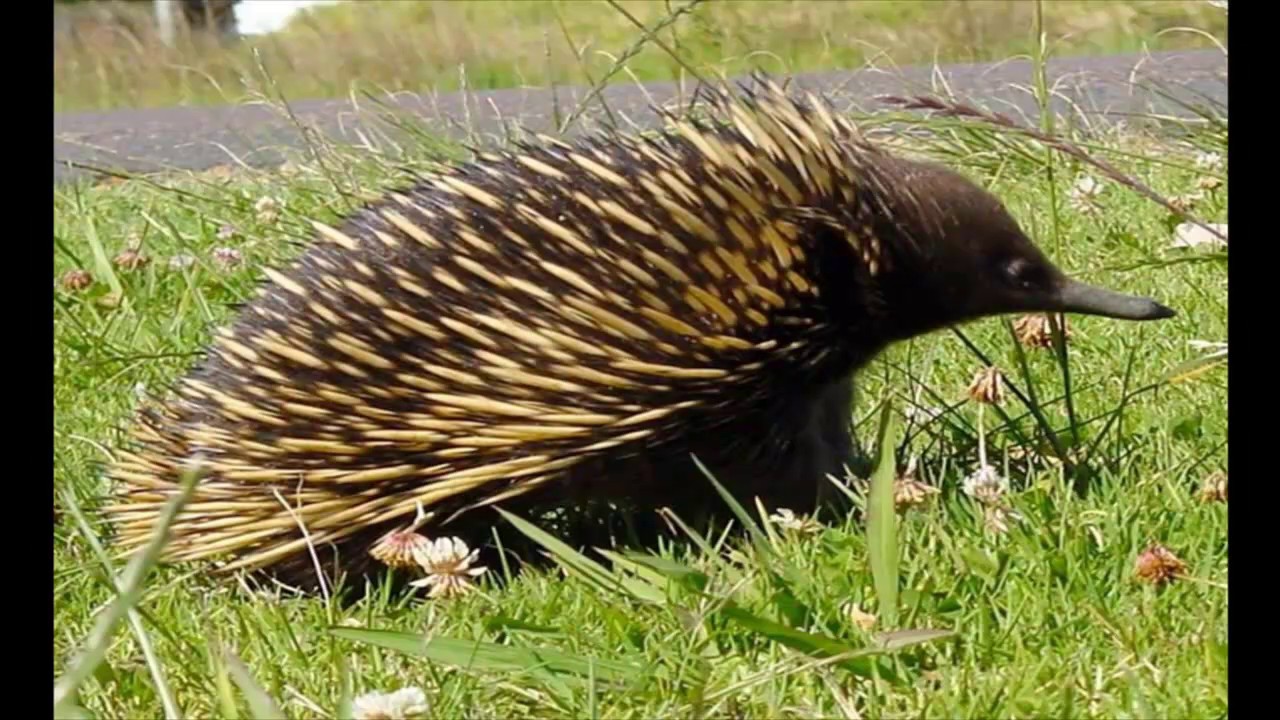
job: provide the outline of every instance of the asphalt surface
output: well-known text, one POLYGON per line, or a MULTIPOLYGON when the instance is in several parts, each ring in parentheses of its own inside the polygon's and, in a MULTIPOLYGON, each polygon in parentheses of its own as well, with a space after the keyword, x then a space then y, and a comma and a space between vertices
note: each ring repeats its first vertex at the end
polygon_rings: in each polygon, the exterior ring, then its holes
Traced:
MULTIPOLYGON (((92 171, 70 166, 78 164, 137 173, 179 169, 198 170, 240 162, 261 168, 284 161, 284 148, 299 148, 305 143, 295 121, 342 143, 361 143, 367 138, 404 140, 404 132, 385 122, 372 107, 356 108, 349 99, 291 101, 293 120, 264 105, 165 108, 54 114, 54 183, 92 175, 92 171)), ((1047 80, 1056 95, 1051 111, 1096 123, 1141 120, 1140 116, 1154 114, 1186 117, 1191 114, 1178 101, 1227 109, 1227 57, 1216 50, 1148 54, 1054 59, 1046 67, 1047 80)), ((812 73, 794 76, 791 83, 803 89, 823 92, 844 108, 866 110, 882 107, 877 96, 938 93, 1032 122, 1040 115, 1032 92, 1032 66, 1027 60, 996 63, 812 73)), ((427 127, 450 137, 483 141, 508 136, 512 127, 541 133, 554 130, 557 102, 563 118, 588 94, 585 87, 561 87, 556 90, 533 88, 416 95, 404 93, 387 98, 388 106, 418 118, 427 127)), ((659 121, 651 106, 664 105, 683 97, 675 83, 622 83, 607 87, 600 96, 621 123, 651 128, 659 121)), ((604 117, 599 98, 590 103, 574 130, 597 127, 604 117)))

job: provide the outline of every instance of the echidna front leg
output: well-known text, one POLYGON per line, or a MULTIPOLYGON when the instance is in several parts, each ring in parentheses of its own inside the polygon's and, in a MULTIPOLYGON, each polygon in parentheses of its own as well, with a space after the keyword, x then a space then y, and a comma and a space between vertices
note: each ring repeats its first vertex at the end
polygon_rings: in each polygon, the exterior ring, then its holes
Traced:
POLYGON ((827 476, 832 476, 839 481, 844 481, 849 471, 858 474, 864 461, 860 454, 860 448, 854 435, 853 418, 854 390, 853 377, 849 376, 831 385, 821 394, 813 407, 814 418, 810 426, 815 437, 809 441, 814 447, 817 501, 820 506, 834 498, 835 489, 827 476))
MULTIPOLYGON (((841 481, 856 461, 852 427, 853 384, 851 378, 845 378, 799 397, 792 397, 771 411, 741 419, 694 445, 702 460, 718 479, 746 505, 752 508, 756 498, 770 511, 785 507, 797 513, 811 513, 835 497, 828 474, 841 481)), ((679 479, 674 491, 688 493, 709 485, 693 468, 692 463, 681 458, 675 458, 657 472, 661 477, 674 470, 679 479)), ((711 492, 706 499, 712 507, 723 506, 723 501, 711 492)))
POLYGON ((843 480, 854 461, 855 444, 852 434, 853 383, 851 378, 844 378, 822 389, 797 406, 793 417, 798 433, 789 446, 789 451, 777 460, 776 468, 762 499, 767 505, 790 508, 798 512, 812 512, 830 501, 835 490, 828 476, 843 480))

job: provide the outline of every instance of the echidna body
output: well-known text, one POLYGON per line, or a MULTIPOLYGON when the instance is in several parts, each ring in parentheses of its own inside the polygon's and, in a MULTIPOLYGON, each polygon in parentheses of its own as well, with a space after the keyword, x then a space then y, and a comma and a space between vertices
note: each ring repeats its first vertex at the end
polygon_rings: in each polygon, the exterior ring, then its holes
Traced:
POLYGON ((536 496, 566 502, 612 496, 650 496, 657 505, 674 504, 682 492, 705 487, 691 453, 734 492, 801 506, 829 473, 838 475, 852 448, 849 423, 852 374, 890 343, 983 316, 1016 311, 1084 312, 1133 319, 1168 317, 1162 305, 1069 281, 1035 248, 995 198, 949 169, 894 157, 860 139, 853 126, 814 100, 796 101, 770 84, 761 92, 718 98, 719 125, 679 121, 655 138, 606 137, 488 154, 362 209, 336 228, 317 224, 317 242, 286 270, 267 270, 268 281, 166 404, 143 412, 134 447, 112 469, 120 493, 109 510, 125 547, 142 543, 190 457, 202 456, 209 472, 174 525, 171 560, 232 556, 231 567, 265 568, 307 557, 308 545, 335 548, 354 562, 365 555, 370 534, 407 526, 421 504, 440 523, 480 507, 536 496))

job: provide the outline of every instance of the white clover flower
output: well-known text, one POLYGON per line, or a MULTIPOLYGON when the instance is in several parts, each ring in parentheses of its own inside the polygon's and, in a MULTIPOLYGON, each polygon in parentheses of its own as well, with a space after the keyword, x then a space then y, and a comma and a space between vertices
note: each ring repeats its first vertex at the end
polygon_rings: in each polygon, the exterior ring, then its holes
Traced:
POLYGON ((427 577, 410 583, 413 587, 429 587, 429 597, 449 597, 459 595, 471 589, 473 579, 487 571, 487 567, 481 566, 472 567, 472 563, 478 558, 478 550, 469 550, 466 544, 460 538, 439 538, 426 544, 416 545, 412 550, 414 560, 427 572, 427 577))
POLYGON ((264 225, 273 223, 278 219, 281 206, 280 202, 274 198, 269 196, 264 196, 257 201, 254 206, 257 221, 264 225))
POLYGON ((1209 170, 1215 170, 1221 168, 1223 163, 1223 158, 1218 152, 1199 152, 1195 158, 1195 165, 1199 168, 1209 170))
POLYGON ((230 269, 239 266, 243 261, 243 257, 239 250, 228 247, 217 247, 212 250, 211 255, 213 259, 218 265, 224 269, 230 269))
POLYGON ((966 494, 987 505, 994 505, 998 503, 1009 488, 1008 480, 1001 475, 995 468, 990 465, 984 464, 974 473, 964 480, 962 488, 966 494))
POLYGON ((352 709, 355 720, 403 720, 425 716, 428 706, 425 694, 420 688, 410 687, 390 693, 371 692, 353 699, 352 709))
POLYGON ((822 529, 821 525, 808 516, 797 516, 790 508, 780 508, 768 518, 775 524, 785 530, 801 533, 816 533, 822 529))
POLYGON ((1105 188, 1101 183, 1091 176, 1087 175, 1080 178, 1069 192, 1069 201, 1077 210, 1084 211, 1095 209, 1097 200, 1105 188))

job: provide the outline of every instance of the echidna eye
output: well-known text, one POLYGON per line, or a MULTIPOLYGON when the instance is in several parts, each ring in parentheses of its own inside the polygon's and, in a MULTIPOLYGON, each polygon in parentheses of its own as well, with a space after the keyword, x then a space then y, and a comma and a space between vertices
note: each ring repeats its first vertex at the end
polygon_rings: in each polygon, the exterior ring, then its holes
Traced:
POLYGON ((1024 289, 1029 289, 1035 287, 1039 284, 1040 276, 1039 270, 1035 265, 1020 258, 1016 258, 1008 262, 1005 266, 1008 279, 1015 285, 1024 289))

